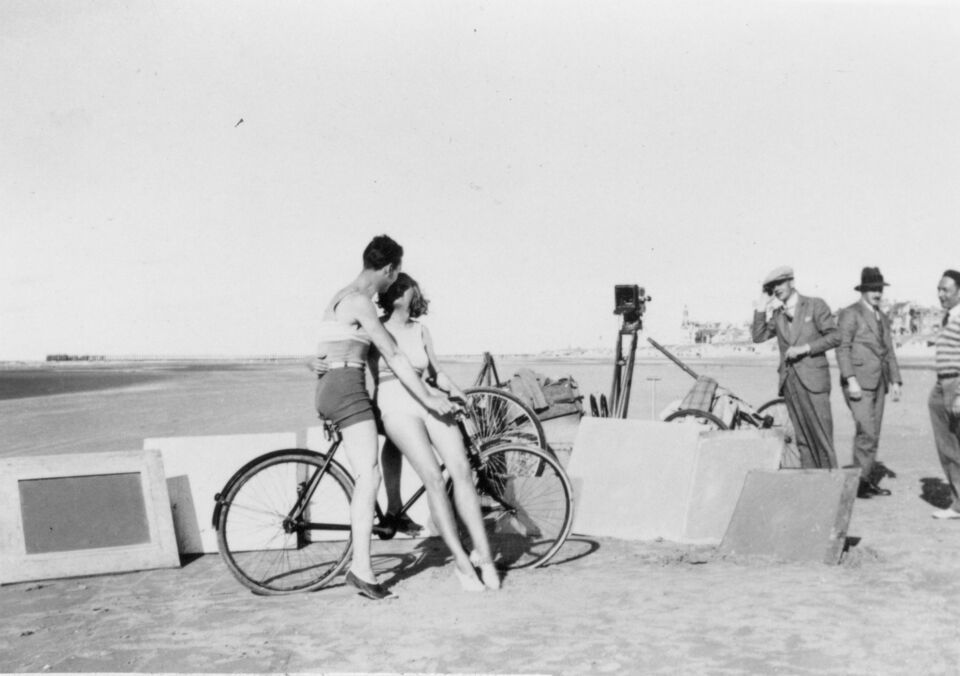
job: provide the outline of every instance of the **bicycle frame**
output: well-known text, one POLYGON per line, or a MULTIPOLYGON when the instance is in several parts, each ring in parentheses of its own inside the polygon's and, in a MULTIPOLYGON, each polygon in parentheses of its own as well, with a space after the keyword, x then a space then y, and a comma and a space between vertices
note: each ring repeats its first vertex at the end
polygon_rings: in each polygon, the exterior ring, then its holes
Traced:
MULTIPOLYGON (((298 487, 298 498, 287 514, 283 522, 284 530, 289 533, 297 533, 298 545, 305 545, 304 534, 311 530, 348 531, 352 528, 349 524, 342 524, 304 521, 303 516, 311 500, 322 477, 326 472, 331 463, 335 463, 334 456, 342 444, 342 433, 333 425, 325 425, 327 437, 332 442, 325 453, 311 451, 307 452, 323 458, 322 465, 298 487)), ((240 476, 244 475, 248 469, 266 459, 287 453, 293 450, 304 452, 305 449, 282 449, 265 454, 247 463, 237 471, 214 497, 215 503, 212 520, 213 529, 219 529, 220 517, 223 505, 222 495, 227 495, 240 476)), ((481 466, 479 447, 475 440, 477 433, 468 429, 469 419, 465 414, 457 415, 458 425, 462 434, 469 461, 473 470, 479 470, 481 466)), ((395 531, 381 524, 385 515, 378 500, 375 504, 376 521, 373 527, 373 534, 392 537, 395 531)), ((402 506, 398 514, 402 515, 408 512, 426 492, 426 487, 422 484, 402 506)), ((490 490, 486 492, 506 510, 515 510, 515 507, 505 502, 495 491, 490 490)), ((440 467, 441 472, 445 471, 445 466, 441 462, 440 467)))

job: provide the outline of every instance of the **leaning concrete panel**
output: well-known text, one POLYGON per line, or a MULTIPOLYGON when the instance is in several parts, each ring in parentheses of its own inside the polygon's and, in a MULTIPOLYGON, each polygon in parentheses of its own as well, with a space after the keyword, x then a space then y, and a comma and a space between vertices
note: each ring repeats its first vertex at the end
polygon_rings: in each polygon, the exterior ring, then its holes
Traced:
POLYGON ((573 533, 617 537, 629 539, 665 539, 678 540, 682 537, 696 456, 699 433, 697 426, 650 421, 585 417, 581 421, 567 470, 572 479, 582 481, 582 488, 577 496, 573 533))
POLYGON ((297 447, 297 436, 295 432, 262 434, 151 438, 144 441, 144 449, 157 449, 162 453, 178 546, 180 553, 214 553, 218 551, 216 533, 211 522, 215 496, 234 473, 249 461, 266 452, 297 447))
POLYGON ((704 432, 700 437, 682 541, 695 544, 720 544, 740 496, 746 475, 752 470, 778 470, 784 444, 782 430, 743 429, 739 430, 704 432))
POLYGON ((859 481, 859 470, 810 470, 754 471, 749 473, 729 526, 719 549, 724 554, 769 556, 788 561, 820 561, 832 564, 838 563, 843 549, 859 481))
POLYGON ((160 453, 155 450, 80 454, 13 457, 0 460, 0 583, 111 573, 166 567, 180 567, 160 453))

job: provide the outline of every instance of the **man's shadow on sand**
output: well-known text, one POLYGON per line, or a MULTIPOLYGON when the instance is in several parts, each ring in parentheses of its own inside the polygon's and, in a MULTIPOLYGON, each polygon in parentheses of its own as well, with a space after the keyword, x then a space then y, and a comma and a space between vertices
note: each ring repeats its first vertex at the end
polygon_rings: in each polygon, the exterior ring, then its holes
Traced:
MULTIPOLYGON (((447 566, 454 560, 445 544, 438 535, 421 539, 411 552, 375 554, 373 558, 375 571, 379 574, 387 573, 391 576, 383 585, 389 588, 428 569, 447 566)), ((600 544, 596 541, 580 535, 568 537, 557 553, 540 567, 544 568, 565 564, 588 556, 599 550, 600 544)), ((510 557, 503 551, 498 552, 497 543, 491 543, 498 566, 505 575, 509 575, 510 563, 502 563, 510 557)), ((503 550, 520 551, 508 545, 517 543, 507 543, 503 550)))
POLYGON ((920 497, 929 504, 940 509, 944 509, 951 506, 953 502, 953 497, 950 485, 940 478, 928 477, 920 479, 921 487, 921 493, 920 497))

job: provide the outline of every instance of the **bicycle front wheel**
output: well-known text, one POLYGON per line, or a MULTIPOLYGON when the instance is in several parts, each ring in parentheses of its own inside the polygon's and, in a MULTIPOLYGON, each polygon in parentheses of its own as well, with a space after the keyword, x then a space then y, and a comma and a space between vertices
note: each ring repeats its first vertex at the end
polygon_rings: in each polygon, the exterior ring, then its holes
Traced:
POLYGON ((478 442, 481 449, 508 442, 534 445, 547 450, 547 442, 542 425, 536 413, 514 394, 492 387, 477 387, 464 390, 467 400, 466 410, 479 434, 478 442))
POLYGON ((573 493, 569 479, 559 463, 552 455, 537 447, 519 444, 507 444, 482 452, 477 477, 477 486, 483 518, 495 564, 503 568, 538 567, 547 562, 560 548, 570 533, 573 515, 573 493))
POLYGON ((286 452, 270 454, 247 468, 221 497, 221 509, 217 532, 219 551, 229 569, 242 584, 258 594, 284 594, 317 589, 337 575, 346 565, 351 548, 350 510, 353 482, 341 466, 332 461, 321 473, 325 455, 303 450, 286 452))

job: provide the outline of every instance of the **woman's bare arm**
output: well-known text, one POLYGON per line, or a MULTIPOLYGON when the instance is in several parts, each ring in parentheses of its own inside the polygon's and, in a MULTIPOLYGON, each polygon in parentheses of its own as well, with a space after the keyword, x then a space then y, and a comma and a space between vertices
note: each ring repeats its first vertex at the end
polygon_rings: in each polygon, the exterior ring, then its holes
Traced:
POLYGON ((449 376, 441 368, 438 360, 436 356, 431 335, 427 327, 421 324, 422 335, 424 347, 429 361, 431 374, 435 379, 438 387, 453 396, 460 399, 465 400, 465 394, 449 376))

